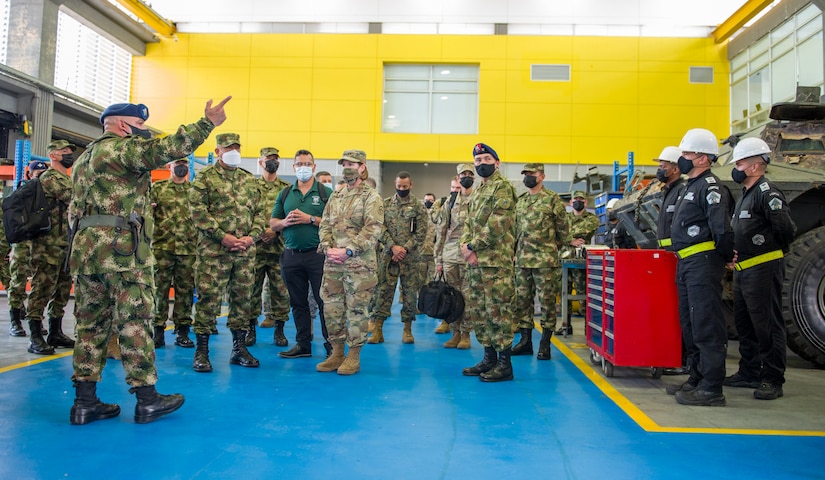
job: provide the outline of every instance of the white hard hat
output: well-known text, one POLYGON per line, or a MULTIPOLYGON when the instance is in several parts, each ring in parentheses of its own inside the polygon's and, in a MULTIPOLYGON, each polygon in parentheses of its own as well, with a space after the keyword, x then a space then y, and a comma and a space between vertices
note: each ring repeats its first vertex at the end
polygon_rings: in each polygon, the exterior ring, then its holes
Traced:
POLYGON ((760 156, 764 159, 766 163, 770 163, 770 149, 766 142, 759 138, 746 138, 741 140, 740 140, 734 149, 729 163, 734 163, 739 160, 749 158, 749 157, 760 156))
POLYGON ((612 209, 617 202, 618 202, 618 198, 613 198, 607 202, 606 207, 608 209, 612 209))
POLYGON ((672 163, 677 163, 682 151, 678 147, 670 146, 666 146, 663 150, 659 156, 653 160, 658 161, 664 161, 672 163))
POLYGON ((682 139, 679 145, 680 152, 691 152, 709 154, 715 157, 719 155, 719 145, 716 136, 709 130, 696 128, 689 130, 682 139))

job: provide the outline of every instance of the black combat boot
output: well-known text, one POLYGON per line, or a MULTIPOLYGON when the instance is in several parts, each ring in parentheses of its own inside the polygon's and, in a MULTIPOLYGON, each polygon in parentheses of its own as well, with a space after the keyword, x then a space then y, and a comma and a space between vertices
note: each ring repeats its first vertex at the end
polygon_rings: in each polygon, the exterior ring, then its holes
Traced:
POLYGON ((498 360, 496 364, 492 369, 485 373, 480 374, 480 380, 486 382, 495 382, 513 380, 513 373, 510 358, 512 349, 508 348, 498 353, 498 360))
POLYGON ((285 322, 280 320, 275 321, 274 338, 275 345, 281 347, 288 346, 288 341, 284 334, 284 326, 285 322))
POLYGON ((521 336, 519 341, 512 349, 512 355, 533 355, 532 332, 532 328, 520 328, 519 331, 521 336))
POLYGON ((27 350, 30 353, 45 355, 51 355, 55 353, 54 348, 47 343, 43 337, 42 332, 42 320, 28 320, 31 334, 30 335, 30 345, 27 350))
POLYGON ((27 335, 22 325, 23 314, 23 310, 18 308, 11 308, 10 313, 11 323, 9 329, 9 335, 17 337, 23 337, 27 336, 27 335))
POLYGON ((180 326, 176 328, 176 336, 174 344, 180 346, 184 348, 194 348, 194 343, 189 337, 189 333, 190 329, 188 325, 186 326, 180 326))
POLYGON ((233 347, 230 358, 230 364, 240 365, 246 367, 259 367, 259 361, 250 354, 247 349, 245 343, 247 332, 242 330, 231 330, 233 341, 233 347))
POLYGON ((180 408, 184 402, 184 397, 180 394, 163 395, 158 393, 154 385, 139 387, 134 387, 130 389, 130 393, 135 393, 137 398, 137 403, 135 409, 135 422, 141 424, 149 423, 156 420, 162 416, 173 412, 180 408))
POLYGON ((492 347, 484 347, 484 357, 479 363, 472 367, 464 368, 462 374, 466 376, 477 376, 490 370, 495 366, 497 359, 495 349, 492 347))
POLYGON ((108 419, 117 417, 120 413, 121 409, 117 404, 107 404, 100 401, 96 394, 96 382, 78 382, 73 383, 76 389, 76 398, 70 412, 70 423, 73 425, 83 425, 98 420, 108 419))
POLYGON ((165 326, 154 326, 153 340, 155 348, 161 347, 165 346, 165 326))
POLYGON ((537 357, 538 360, 547 360, 551 359, 551 350, 550 345, 553 334, 552 330, 548 328, 544 328, 542 332, 542 338, 541 336, 537 357))
POLYGON ((49 318, 49 333, 47 339, 47 343, 51 346, 57 348, 57 347, 72 348, 75 346, 75 341, 69 337, 66 336, 62 331, 62 318, 49 318))
POLYGON ((256 333, 257 319, 254 319, 249 322, 249 331, 246 333, 245 344, 247 347, 255 345, 257 340, 256 333))
POLYGON ((209 359, 209 351, 208 347, 210 334, 196 334, 196 339, 197 345, 193 361, 193 370, 197 372, 212 372, 213 370, 212 365, 209 359))

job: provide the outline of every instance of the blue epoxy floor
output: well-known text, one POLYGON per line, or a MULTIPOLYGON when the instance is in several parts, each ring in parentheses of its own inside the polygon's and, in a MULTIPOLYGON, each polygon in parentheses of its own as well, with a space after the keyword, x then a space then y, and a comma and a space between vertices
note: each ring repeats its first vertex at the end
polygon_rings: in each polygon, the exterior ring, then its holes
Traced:
MULTIPOLYGON (((490 385, 460 374, 461 368, 477 363, 483 351, 476 342, 468 352, 441 348, 448 335, 434 335, 435 320, 420 316, 414 327, 416 345, 402 345, 397 303, 392 318, 385 325, 386 344, 364 346, 361 373, 350 377, 315 372, 323 351, 320 341, 313 342, 315 357, 289 360, 276 357, 284 349, 271 344, 272 329, 259 329, 259 343, 250 350, 261 360, 262 368, 250 369, 228 365, 231 338, 220 318, 221 332, 210 344, 215 372, 204 375, 191 371, 192 350, 173 346, 171 330, 167 332, 167 346, 157 351, 161 393, 185 393, 187 403, 177 412, 149 425, 135 425, 132 416, 135 400, 128 392, 119 362, 110 361, 97 392, 104 401, 119 403, 124 411, 119 418, 71 427, 67 419, 73 399, 70 356, 0 373, 0 479, 197 478, 297 478, 454 479, 545 478, 602 479, 825 478, 821 460, 825 438, 657 433, 646 433, 553 347, 553 360, 539 362, 533 357, 513 357, 516 381, 490 385)), ((290 321, 286 332, 292 346, 295 332, 290 321)))

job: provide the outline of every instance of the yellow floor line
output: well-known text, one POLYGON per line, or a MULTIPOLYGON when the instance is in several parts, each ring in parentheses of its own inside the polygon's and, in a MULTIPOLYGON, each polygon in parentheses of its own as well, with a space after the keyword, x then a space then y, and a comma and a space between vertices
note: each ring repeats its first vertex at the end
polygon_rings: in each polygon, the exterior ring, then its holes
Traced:
POLYGON ((24 362, 19 363, 11 365, 4 367, 0 367, 0 374, 26 367, 69 356, 73 355, 73 350, 69 350, 63 353, 59 353, 42 357, 24 362))
POLYGON ((664 427, 659 425, 609 383, 599 372, 573 352, 569 347, 556 337, 551 340, 562 354, 576 366, 587 378, 643 429, 648 432, 667 433, 731 434, 744 435, 808 436, 813 437, 820 437, 825 436, 825 432, 817 431, 750 429, 715 428, 664 427))

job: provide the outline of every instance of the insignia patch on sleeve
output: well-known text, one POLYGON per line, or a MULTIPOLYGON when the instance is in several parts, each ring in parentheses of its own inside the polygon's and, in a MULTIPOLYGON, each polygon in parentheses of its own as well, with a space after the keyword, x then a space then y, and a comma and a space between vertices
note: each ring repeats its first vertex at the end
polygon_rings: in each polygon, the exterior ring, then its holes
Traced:
POLYGON ((691 237, 696 237, 700 232, 700 227, 696 225, 694 225, 687 228, 687 234, 691 237))
POLYGON ((779 198, 774 198, 769 201, 768 205, 771 210, 778 210, 782 209, 783 205, 783 201, 779 198))
POLYGON ((769 184, 765 182, 766 183, 761 183, 759 187, 762 192, 765 192, 771 189, 769 184))
POLYGON ((752 237, 752 243, 755 245, 760 245, 764 244, 765 240, 765 237, 761 234, 757 234, 752 237))
POLYGON ((715 184, 716 182, 716 181, 715 177, 711 176, 705 177, 705 179, 708 184, 715 184))
POLYGON ((695 200, 694 199, 694 192, 689 192, 684 195, 684 200, 691 201, 695 200))
POLYGON ((720 203, 721 199, 721 195, 719 192, 715 191, 713 192, 709 192, 706 197, 707 203, 710 204, 716 204, 720 203))

